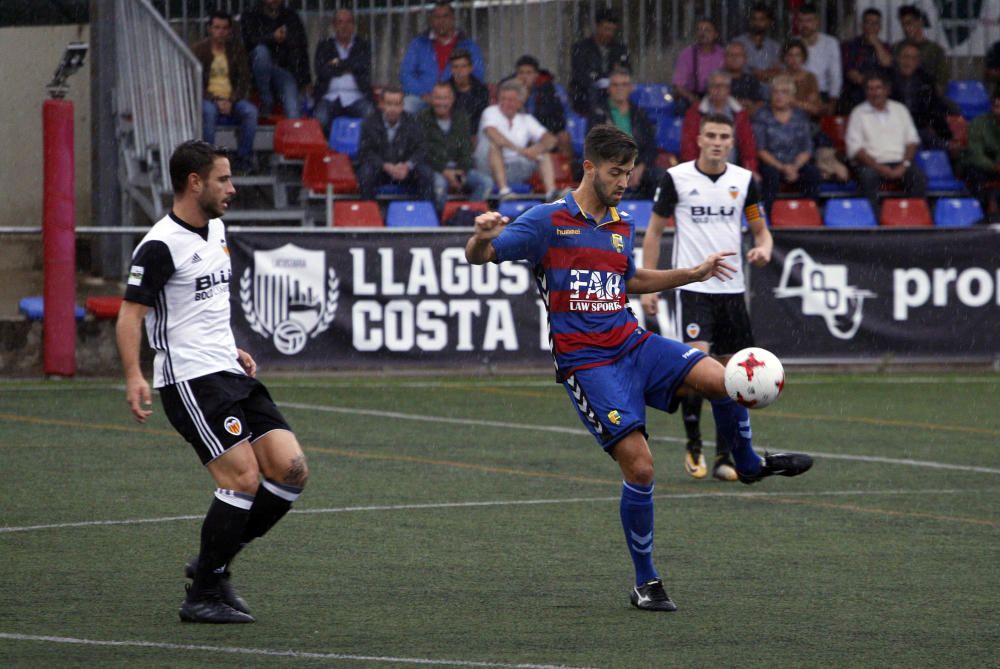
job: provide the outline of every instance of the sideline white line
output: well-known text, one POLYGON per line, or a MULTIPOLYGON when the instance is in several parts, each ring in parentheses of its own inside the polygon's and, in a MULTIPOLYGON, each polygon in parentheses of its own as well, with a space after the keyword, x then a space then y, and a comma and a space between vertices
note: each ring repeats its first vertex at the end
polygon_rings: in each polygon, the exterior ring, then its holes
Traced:
MULTIPOLYGON (((291 510, 291 514, 315 514, 465 508, 545 505, 619 501, 620 496, 602 496, 596 497, 555 498, 520 500, 498 500, 357 506, 291 510)), ((856 490, 789 492, 766 492, 758 491, 732 492, 668 493, 653 495, 657 499, 663 500, 674 499, 801 497, 818 497, 949 494, 972 494, 1000 492, 1000 488, 966 489, 920 489, 856 490)), ((202 519, 204 515, 181 515, 157 518, 85 521, 19 526, 0 527, 0 534, 55 529, 147 524, 202 519)))
POLYGON ((364 662, 375 662, 437 666, 476 667, 503 669, 587 669, 580 667, 572 667, 565 665, 459 660, 360 655, 339 653, 327 653, 291 650, 276 650, 260 648, 249 648, 192 644, 180 644, 134 640, 101 640, 56 636, 7 633, 0 633, 0 639, 16 641, 29 641, 90 646, 147 648, 165 650, 196 651, 261 656, 337 660, 364 662))
MULTIPOLYGON (((279 406, 295 409, 396 419, 480 427, 492 427, 504 429, 536 431, 578 435, 590 435, 587 431, 581 428, 575 428, 485 420, 456 418, 367 409, 283 402, 279 406)), ((937 469, 993 474, 1000 474, 1000 468, 996 468, 907 459, 888 458, 877 456, 842 454, 808 451, 815 456, 831 459, 901 465, 937 469)), ((684 439, 675 437, 655 436, 650 440, 675 443, 684 443, 684 439)), ((706 441, 706 445, 714 445, 713 441, 706 441)))

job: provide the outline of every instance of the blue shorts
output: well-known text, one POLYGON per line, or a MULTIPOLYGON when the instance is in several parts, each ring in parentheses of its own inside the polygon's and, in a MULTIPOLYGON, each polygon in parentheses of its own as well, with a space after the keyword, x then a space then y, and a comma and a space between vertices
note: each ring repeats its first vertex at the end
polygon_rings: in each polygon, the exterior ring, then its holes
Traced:
POLYGON ((676 410, 678 402, 674 400, 674 394, 694 364, 705 357, 704 353, 683 343, 652 334, 647 339, 613 363, 576 371, 565 380, 564 385, 579 416, 601 446, 607 451, 628 434, 641 429, 645 435, 646 405, 671 413, 676 410))

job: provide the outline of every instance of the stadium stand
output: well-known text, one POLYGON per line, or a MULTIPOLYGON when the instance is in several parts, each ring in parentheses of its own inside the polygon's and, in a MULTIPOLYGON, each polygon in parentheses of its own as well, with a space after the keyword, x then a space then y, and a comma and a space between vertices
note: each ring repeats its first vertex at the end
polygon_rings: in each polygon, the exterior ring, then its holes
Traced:
POLYGON ((385 223, 386 227, 438 227, 439 223, 437 215, 431 202, 419 200, 411 201, 396 201, 389 203, 385 223))
POLYGON ((349 158, 345 154, 327 150, 322 152, 311 153, 306 155, 303 169, 303 185, 315 193, 344 194, 356 194, 358 190, 358 183, 349 158))
POLYGON ((353 160, 357 158, 360 143, 361 127, 362 119, 352 117, 342 116, 334 119, 331 126, 329 142, 329 147, 337 152, 345 154, 353 160))
POLYGON ((820 128, 830 139, 837 153, 843 155, 846 151, 846 136, 847 116, 828 115, 822 117, 820 121, 820 128))
POLYGON ((636 229, 643 230, 647 229, 652 212, 653 204, 652 200, 622 200, 619 205, 619 209, 629 213, 633 218, 636 229))
POLYGON ((332 227, 356 227, 379 228, 384 227, 384 222, 378 204, 373 201, 334 201, 332 209, 332 218, 329 222, 332 227))
POLYGON ((669 115, 673 114, 674 101, 668 85, 652 83, 637 83, 630 98, 631 102, 642 109, 651 120, 665 113, 669 115))
POLYGON ((498 210, 501 215, 509 217, 511 221, 515 220, 518 216, 528 209, 538 204, 542 204, 542 200, 505 200, 500 203, 498 210))
POLYGON ((963 182, 956 178, 953 172, 947 152, 940 150, 926 150, 915 153, 915 164, 924 171, 928 181, 928 191, 933 192, 960 193, 965 190, 963 182))
POLYGON ((779 199, 773 203, 769 220, 772 228, 788 228, 821 227, 823 223, 817 202, 811 199, 779 199))
POLYGON ((450 221, 460 212, 467 212, 475 215, 489 211, 487 202, 465 201, 460 201, 456 200, 447 202, 442 210, 441 221, 442 225, 455 225, 450 221))
POLYGON ((948 83, 946 91, 946 97, 951 100, 959 107, 961 114, 965 119, 969 120, 990 110, 990 97, 983 82, 976 80, 953 80, 948 83))
POLYGON ((671 154, 680 155, 683 118, 666 115, 661 115, 658 120, 656 134, 658 148, 671 154))
POLYGON ((102 320, 108 320, 115 319, 118 315, 123 299, 121 295, 111 295, 109 296, 91 296, 86 299, 84 305, 85 309, 93 315, 95 319, 102 320))
POLYGON ((968 227, 981 222, 984 218, 984 213, 978 200, 974 198, 942 198, 937 200, 934 210, 934 225, 938 227, 968 227))
POLYGON ((574 151, 577 156, 582 156, 584 143, 587 131, 587 122, 585 118, 573 112, 566 113, 566 129, 570 136, 572 146, 574 151))
MULTIPOLYGON (((573 177, 573 170, 569 158, 564 154, 557 152, 550 153, 550 156, 552 161, 555 179, 555 185, 557 189, 574 188, 577 182, 573 177)), ((540 193, 544 193, 545 189, 540 176, 536 170, 529 181, 531 192, 540 193)))
POLYGON ((933 225, 929 208, 925 199, 921 198, 889 198, 881 202, 881 219, 880 224, 884 227, 929 227, 933 225))
POLYGON ((870 203, 866 198, 843 198, 829 200, 826 204, 824 215, 824 226, 829 227, 876 227, 878 224, 870 203))
POLYGON ((274 151, 286 159, 303 159, 308 153, 325 151, 327 144, 326 139, 318 121, 310 118, 284 119, 277 123, 274 133, 274 151))
MULTIPOLYGON (((18 304, 18 311, 30 321, 39 321, 44 319, 44 298, 41 296, 29 296, 21 299, 18 304)), ((86 314, 85 309, 79 305, 75 305, 74 314, 77 321, 82 320, 86 314)))

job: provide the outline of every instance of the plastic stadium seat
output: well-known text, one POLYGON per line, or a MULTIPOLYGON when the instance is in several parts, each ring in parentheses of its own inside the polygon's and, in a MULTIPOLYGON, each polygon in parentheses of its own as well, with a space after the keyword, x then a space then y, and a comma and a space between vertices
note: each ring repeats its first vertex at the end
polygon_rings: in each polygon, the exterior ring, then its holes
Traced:
POLYGON ((346 201, 342 200, 333 202, 331 224, 336 227, 385 227, 378 204, 372 200, 354 201, 346 201))
POLYGON ((888 227, 928 227, 933 225, 929 208, 925 199, 921 198, 891 198, 883 201, 881 208, 881 225, 888 227))
POLYGON ((498 211, 501 215, 509 217, 511 221, 515 220, 518 216, 535 205, 542 204, 542 200, 506 200, 499 203, 498 211))
POLYGON ((284 119, 276 125, 273 138, 275 152, 287 159, 300 159, 313 152, 321 152, 326 150, 326 141, 319 122, 310 118, 301 119, 284 119))
POLYGON ((773 228, 791 228, 818 227, 822 226, 822 220, 817 202, 811 199, 786 199, 775 201, 772 206, 769 221, 773 228))
POLYGON ((306 156, 303 171, 303 185, 314 192, 323 193, 327 191, 327 186, 331 186, 333 194, 358 193, 358 183, 351 162, 347 155, 333 151, 325 151, 321 153, 311 153, 306 156))
POLYGON ((953 101, 959 108, 963 117, 970 119, 989 111, 991 105, 990 97, 982 81, 975 80, 950 80, 946 90, 946 97, 953 101))
POLYGON ((585 118, 573 112, 566 113, 566 129, 569 134, 574 151, 578 157, 583 155, 585 138, 587 133, 587 122, 585 118))
MULTIPOLYGON (((572 167, 568 157, 561 153, 556 152, 550 154, 553 165, 555 180, 555 185, 557 189, 571 188, 576 186, 576 182, 573 177, 572 167)), ((532 190, 527 192, 536 192, 540 193, 545 191, 544 185, 537 170, 532 176, 529 182, 532 190)))
POLYGON ((680 155, 683 118, 661 115, 657 123, 656 138, 658 148, 675 155, 680 155))
POLYGON ((830 139, 836 151, 841 154, 846 153, 846 134, 847 116, 838 116, 828 115, 822 117, 820 123, 820 128, 830 139))
POLYGON ((489 208, 486 202, 468 201, 448 201, 445 205, 441 215, 441 223, 444 225, 450 225, 449 221, 459 212, 470 212, 476 214, 488 212, 489 208))
POLYGON ((652 83, 644 84, 635 84, 633 92, 630 97, 631 102, 642 109, 647 115, 654 119, 663 112, 673 115, 674 100, 668 85, 652 83))
POLYGON ((434 206, 430 201, 396 201, 389 204, 386 217, 386 227, 438 227, 439 223, 434 206))
POLYGON ((93 314, 96 319, 101 320, 108 320, 115 319, 119 312, 123 299, 120 295, 113 295, 111 296, 93 296, 86 299, 85 304, 85 309, 93 314))
POLYGON ((360 141, 362 119, 348 116, 341 116, 334 119, 331 125, 329 144, 329 148, 347 155, 353 160, 357 158, 360 141))
MULTIPOLYGON (((39 321, 44 319, 44 300, 42 296, 29 296, 21 299, 18 304, 18 309, 29 321, 39 321)), ((85 311, 83 307, 75 304, 74 311, 76 321, 82 320, 85 316, 85 311)))
POLYGON ((949 129, 953 136, 953 140, 963 149, 968 146, 968 123, 964 117, 958 114, 948 114, 946 118, 949 129))
POLYGON ((571 113, 571 108, 568 93, 563 85, 555 82, 553 82, 553 87, 565 113, 571 113))
POLYGON ((954 176, 947 152, 942 150, 926 150, 917 152, 915 159, 916 165, 922 169, 928 179, 928 191, 964 191, 964 184, 954 176))
POLYGON ((645 230, 648 226, 649 221, 652 213, 653 205, 652 200, 622 200, 618 206, 619 210, 627 212, 632 216, 635 227, 639 230, 645 230))
POLYGON ((877 227, 877 221, 868 200, 863 198, 846 198, 842 199, 832 199, 827 202, 824 217, 824 224, 828 227, 877 227))
POLYGON ((966 227, 974 225, 984 220, 984 213, 978 200, 974 198, 941 198, 936 203, 934 213, 934 225, 938 227, 966 227))

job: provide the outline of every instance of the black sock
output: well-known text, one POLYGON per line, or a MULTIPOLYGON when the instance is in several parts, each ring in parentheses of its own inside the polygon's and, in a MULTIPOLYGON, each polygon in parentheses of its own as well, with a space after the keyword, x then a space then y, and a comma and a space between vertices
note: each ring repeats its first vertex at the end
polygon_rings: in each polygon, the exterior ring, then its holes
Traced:
POLYGON ((716 429, 716 448, 715 446, 716 456, 728 456, 732 453, 733 447, 732 442, 727 439, 718 427, 716 429))
POLYGON ((700 395, 694 394, 689 394, 684 397, 681 403, 682 415, 686 434, 689 441, 701 441, 700 420, 703 399, 700 395))
POLYGON ((293 503, 302 492, 302 488, 279 483, 266 479, 260 485, 252 507, 240 543, 244 545, 268 532, 290 509, 293 503))
POLYGON ((196 592, 214 588, 228 564, 240 549, 240 540, 244 533, 249 518, 254 496, 220 488, 216 490, 215 497, 205 517, 201 532, 201 547, 192 589, 196 592))

